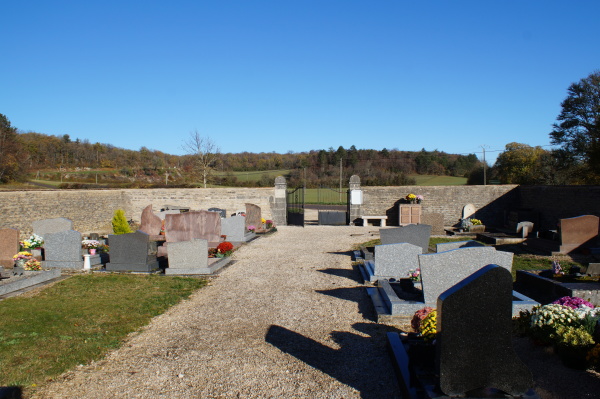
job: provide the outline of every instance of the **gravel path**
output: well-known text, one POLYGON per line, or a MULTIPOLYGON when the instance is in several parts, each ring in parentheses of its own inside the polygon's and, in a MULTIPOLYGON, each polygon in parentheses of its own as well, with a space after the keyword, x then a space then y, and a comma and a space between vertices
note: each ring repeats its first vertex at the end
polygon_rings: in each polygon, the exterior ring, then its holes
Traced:
POLYGON ((225 269, 209 286, 199 290, 192 297, 153 320, 142 332, 132 336, 123 347, 111 353, 104 360, 76 368, 37 391, 33 398, 339 398, 396 398, 400 397, 386 345, 385 333, 393 328, 374 323, 374 311, 364 288, 360 286, 358 271, 353 269, 349 251, 352 244, 369 240, 363 227, 308 226, 304 228, 294 227, 280 227, 277 233, 257 240, 239 249, 234 255, 237 262, 225 269))

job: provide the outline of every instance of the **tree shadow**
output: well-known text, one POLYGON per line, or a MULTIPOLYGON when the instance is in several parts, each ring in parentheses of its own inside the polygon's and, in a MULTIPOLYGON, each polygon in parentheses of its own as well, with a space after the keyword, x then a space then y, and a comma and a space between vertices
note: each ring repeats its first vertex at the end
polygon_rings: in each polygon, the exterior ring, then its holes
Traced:
POLYGON ((368 337, 348 332, 334 331, 330 334, 332 338, 341 348, 333 349, 298 333, 277 325, 271 325, 265 337, 265 341, 311 366, 329 375, 342 383, 354 388, 360 392, 362 398, 368 399, 391 398, 401 398, 400 390, 395 376, 392 362, 386 348, 385 332, 392 327, 369 323, 359 323, 352 325, 356 330, 368 335, 368 337))
POLYGON ((376 322, 376 315, 365 287, 343 287, 345 288, 340 288, 325 290, 316 290, 315 292, 322 294, 331 296, 339 299, 356 302, 358 306, 358 311, 365 319, 376 322))

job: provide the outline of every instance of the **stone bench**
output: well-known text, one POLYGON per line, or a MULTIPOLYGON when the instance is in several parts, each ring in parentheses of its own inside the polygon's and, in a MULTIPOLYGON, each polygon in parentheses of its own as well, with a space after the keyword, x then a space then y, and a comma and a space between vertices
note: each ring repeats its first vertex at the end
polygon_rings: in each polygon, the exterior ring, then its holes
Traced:
POLYGON ((371 220, 378 220, 380 221, 380 225, 381 227, 385 227, 386 225, 386 220, 389 218, 386 216, 362 216, 361 218, 363 221, 363 226, 368 226, 368 221, 371 220))

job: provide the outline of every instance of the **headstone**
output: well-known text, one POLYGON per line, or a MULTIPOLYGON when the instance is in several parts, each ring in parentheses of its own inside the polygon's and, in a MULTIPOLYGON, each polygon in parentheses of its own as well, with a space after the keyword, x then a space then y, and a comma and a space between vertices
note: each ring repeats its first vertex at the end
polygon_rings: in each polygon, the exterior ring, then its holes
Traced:
POLYGON ((446 233, 444 227, 444 215, 441 213, 423 213, 421 216, 421 224, 432 225, 431 235, 445 235, 446 233))
POLYGON ((42 267, 68 269, 82 269, 83 265, 82 248, 82 234, 74 230, 66 230, 53 233, 47 233, 43 236, 44 240, 45 260, 42 267))
POLYGON ((194 239, 204 239, 208 241, 209 245, 220 242, 221 230, 221 218, 218 213, 201 210, 182 213, 180 214, 166 215, 165 224, 165 236, 167 242, 171 242, 188 241, 194 239))
POLYGON ((160 221, 164 221, 166 217, 166 215, 173 214, 178 214, 182 213, 178 210, 164 210, 166 211, 161 211, 154 214, 162 220, 160 221))
POLYGON ((246 203, 246 227, 253 225, 258 229, 262 227, 262 217, 261 208, 257 205, 246 203))
POLYGON ((221 218, 226 218, 227 216, 227 212, 225 209, 217 208, 216 208, 212 207, 214 208, 209 208, 208 211, 215 212, 219 213, 221 218))
POLYGON ((152 205, 148 205, 142 212, 141 217, 141 221, 140 225, 139 230, 148 234, 149 235, 159 235, 162 227, 162 221, 159 217, 154 214, 152 209, 152 205))
POLYGON ((373 270, 373 274, 376 279, 393 279, 409 278, 409 270, 414 270, 418 268, 418 255, 422 254, 422 248, 418 246, 407 243, 398 243, 394 244, 379 245, 375 247, 375 252, 373 270))
POLYGON ((490 264, 494 264, 506 268, 510 273, 512 268, 513 253, 498 251, 493 247, 483 246, 485 247, 469 247, 451 250, 438 253, 418 255, 423 290, 424 301, 427 306, 434 306, 439 295, 443 292, 473 273, 490 264))
POLYGON ((560 220, 560 234, 561 240, 560 253, 568 253, 577 249, 595 246, 598 244, 599 223, 600 218, 593 215, 584 215, 576 217, 563 219, 560 220))
POLYGON ((534 223, 527 221, 524 221, 517 223, 516 230, 516 234, 521 233, 521 237, 523 238, 527 238, 532 231, 533 231, 534 223))
POLYGON ((73 230, 73 224, 72 220, 65 218, 61 217, 59 218, 47 219, 34 221, 32 224, 33 229, 33 233, 45 238, 46 234, 51 233, 61 232, 62 231, 73 230))
POLYGON ((236 215, 221 220, 221 233, 226 236, 226 240, 232 242, 245 242, 246 227, 245 221, 245 217, 236 215))
POLYGON ((436 246, 436 253, 438 253, 455 249, 471 247, 482 247, 486 245, 482 243, 474 240, 469 240, 467 241, 456 241, 444 243, 438 243, 436 246))
POLYGON ((110 262, 106 264, 106 271, 113 271, 151 272, 160 268, 156 256, 157 250, 157 241, 150 241, 150 236, 139 230, 133 233, 117 235, 109 235, 110 257, 110 262))
POLYGON ((600 263, 589 263, 588 268, 587 266, 586 274, 592 276, 600 276, 600 263))
POLYGON ((443 393, 450 396, 466 396, 467 392, 477 389, 488 388, 496 389, 514 396, 523 396, 533 385, 533 375, 517 356, 512 345, 512 275, 505 268, 494 265, 489 265, 476 272, 441 294, 437 302, 437 327, 436 362, 439 379, 439 386, 443 393))
POLYGON ((165 269, 165 274, 207 274, 208 262, 208 241, 201 239, 192 239, 194 240, 169 243, 169 247, 168 268, 165 269))
POLYGON ((396 228, 390 228, 380 229, 381 244, 408 243, 421 247, 423 249, 423 253, 427 253, 429 250, 429 242, 431 235, 431 225, 420 224, 416 225, 408 225, 396 228))
POLYGON ((464 219, 469 218, 473 215, 475 214, 476 210, 475 206, 472 204, 468 204, 464 206, 461 215, 461 219, 464 219))
POLYGON ((0 267, 12 268, 14 263, 13 256, 19 252, 19 239, 20 235, 19 230, 11 228, 0 229, 0 267))

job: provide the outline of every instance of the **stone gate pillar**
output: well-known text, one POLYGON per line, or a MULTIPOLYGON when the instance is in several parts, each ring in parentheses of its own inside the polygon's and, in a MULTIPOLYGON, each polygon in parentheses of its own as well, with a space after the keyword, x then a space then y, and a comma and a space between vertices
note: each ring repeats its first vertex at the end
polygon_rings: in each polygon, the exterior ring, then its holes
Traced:
POLYGON ((285 179, 282 175, 275 178, 274 196, 270 198, 271 211, 274 222, 276 226, 283 226, 287 225, 287 202, 286 198, 287 190, 287 184, 285 179))
POLYGON ((355 225, 355 221, 362 216, 363 193, 361 189, 360 178, 356 175, 352 175, 350 178, 349 185, 350 195, 348 207, 349 207, 349 217, 350 225, 355 225))

